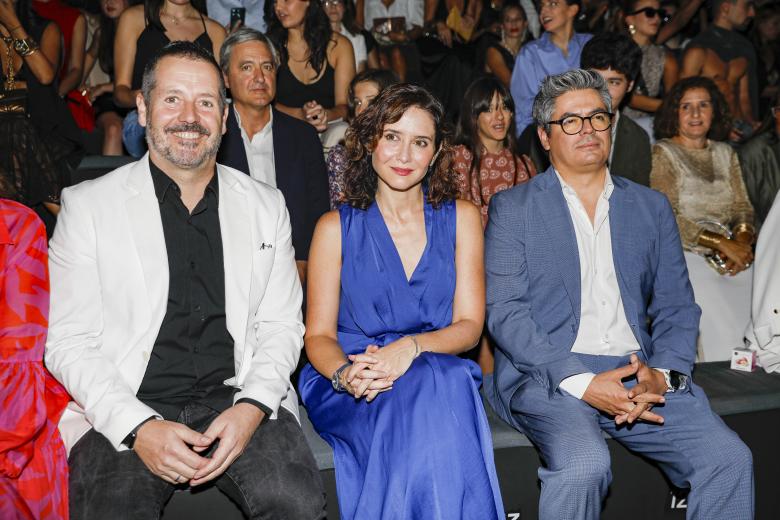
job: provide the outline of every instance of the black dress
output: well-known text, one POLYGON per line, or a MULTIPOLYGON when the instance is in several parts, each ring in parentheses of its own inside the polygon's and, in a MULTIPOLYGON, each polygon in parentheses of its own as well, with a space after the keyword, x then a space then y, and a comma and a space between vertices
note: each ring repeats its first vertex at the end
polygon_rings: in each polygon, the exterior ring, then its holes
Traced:
POLYGON ((304 84, 297 79, 289 68, 288 63, 284 62, 280 65, 277 75, 277 86, 276 101, 282 105, 294 108, 300 108, 306 103, 313 100, 326 109, 333 108, 335 104, 335 70, 326 60, 325 69, 321 76, 316 82, 309 84, 304 84))
MULTIPOLYGON (((132 76, 131 89, 136 90, 142 87, 143 72, 147 64, 153 57, 156 53, 171 41, 165 33, 164 29, 154 24, 147 24, 143 31, 139 36, 136 43, 136 52, 132 76)), ((202 14, 200 15, 203 26, 203 33, 196 38, 194 42, 211 54, 213 54, 213 43, 207 32, 205 20, 202 14)))
MULTIPOLYGON (((54 85, 42 85, 23 63, 15 77, 17 81, 24 81, 27 85, 27 113, 0 113, 0 195, 35 208, 45 202, 58 203, 60 191, 68 178, 70 170, 81 158, 81 134, 63 100, 57 95, 54 85)), ((29 32, 32 38, 39 42, 47 25, 40 24, 38 28, 29 32)), ((2 69, 0 76, 5 83, 7 71, 2 69)))

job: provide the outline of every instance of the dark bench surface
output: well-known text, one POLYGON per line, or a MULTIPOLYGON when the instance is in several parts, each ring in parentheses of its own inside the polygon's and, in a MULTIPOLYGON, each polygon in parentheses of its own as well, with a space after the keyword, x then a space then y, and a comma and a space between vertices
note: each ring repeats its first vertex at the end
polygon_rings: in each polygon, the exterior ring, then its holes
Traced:
MULTIPOLYGON (((693 376, 695 383, 705 389, 713 410, 721 416, 780 408, 780 374, 767 374, 761 368, 751 373, 731 370, 728 362, 697 363, 693 376)), ((527 437, 507 424, 497 416, 490 406, 485 403, 488 419, 492 433, 494 449, 532 446, 527 437)), ((301 408, 302 428, 320 469, 333 469, 333 454, 329 445, 317 434, 305 413, 305 409, 301 408)))

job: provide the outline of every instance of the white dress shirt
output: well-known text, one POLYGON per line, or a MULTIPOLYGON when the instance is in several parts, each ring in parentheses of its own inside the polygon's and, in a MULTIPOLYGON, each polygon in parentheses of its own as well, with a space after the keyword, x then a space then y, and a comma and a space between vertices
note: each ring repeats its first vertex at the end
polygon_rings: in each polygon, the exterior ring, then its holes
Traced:
POLYGON ((258 132, 250 139, 242 125, 240 115, 234 106, 233 108, 240 130, 246 153, 250 176, 254 179, 276 187, 276 178, 274 157, 272 128, 273 118, 273 110, 270 111, 270 119, 263 129, 258 132))
POLYGON ((411 30, 413 26, 423 27, 424 23, 424 0, 395 0, 389 7, 384 5, 381 0, 365 0, 364 7, 364 21, 365 29, 371 31, 373 28, 373 22, 375 18, 405 17, 406 29, 411 30))
MULTIPOLYGON (((567 184, 556 170, 572 220, 577 242, 580 268, 581 296, 580 323, 572 352, 594 355, 625 356, 640 350, 640 346, 627 320, 619 288, 613 259, 609 215, 609 200, 614 188, 611 176, 607 170, 604 189, 598 200, 593 224, 574 189, 567 184)), ((595 374, 591 373, 582 373, 564 379, 559 386, 580 400, 595 374)))

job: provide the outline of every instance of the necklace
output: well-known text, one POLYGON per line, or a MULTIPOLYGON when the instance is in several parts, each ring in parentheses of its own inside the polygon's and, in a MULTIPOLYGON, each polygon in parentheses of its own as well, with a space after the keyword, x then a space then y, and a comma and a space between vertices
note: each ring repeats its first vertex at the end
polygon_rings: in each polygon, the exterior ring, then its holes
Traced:
POLYGON ((6 47, 7 62, 7 74, 5 84, 5 90, 14 90, 15 86, 15 74, 13 61, 12 48, 13 43, 14 39, 10 36, 8 37, 2 36, 2 39, 6 47))
POLYGON ((186 16, 184 16, 180 18, 168 13, 163 9, 162 8, 161 13, 161 14, 166 16, 170 18, 173 23, 173 24, 178 26, 180 24, 180 20, 186 18, 186 16))

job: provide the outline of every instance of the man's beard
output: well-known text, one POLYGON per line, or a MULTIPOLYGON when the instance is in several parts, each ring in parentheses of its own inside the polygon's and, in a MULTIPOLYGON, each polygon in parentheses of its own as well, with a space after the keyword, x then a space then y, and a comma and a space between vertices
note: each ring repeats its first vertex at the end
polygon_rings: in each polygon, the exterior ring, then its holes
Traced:
POLYGON ((201 167, 208 159, 215 157, 220 146, 222 134, 218 132, 212 138, 209 130, 198 122, 177 124, 163 129, 158 128, 148 120, 146 130, 147 145, 171 163, 182 169, 193 169, 201 167), (171 134, 176 132, 194 132, 207 136, 205 147, 199 149, 200 143, 186 143, 182 146, 173 146, 169 139, 178 139, 171 134))

